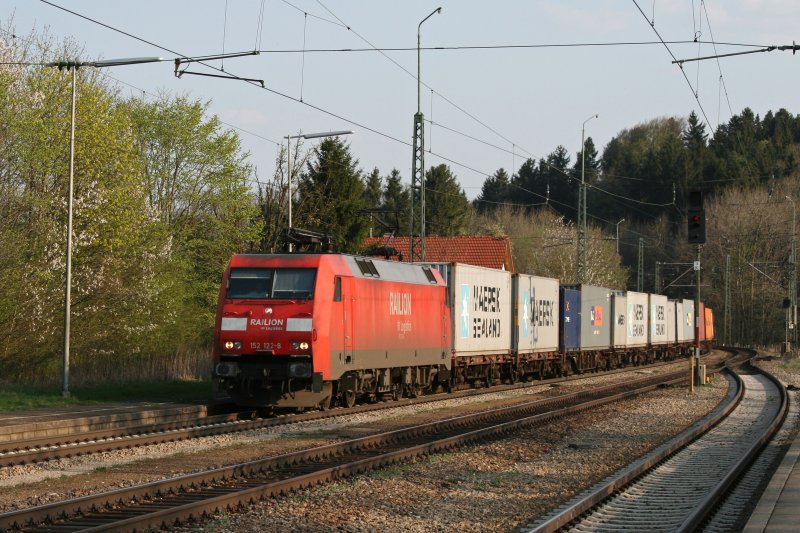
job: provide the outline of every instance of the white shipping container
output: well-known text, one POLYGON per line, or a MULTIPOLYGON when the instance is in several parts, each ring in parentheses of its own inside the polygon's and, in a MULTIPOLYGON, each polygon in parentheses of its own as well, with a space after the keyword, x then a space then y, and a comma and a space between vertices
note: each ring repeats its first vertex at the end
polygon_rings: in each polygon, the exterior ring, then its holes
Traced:
POLYGON ((627 331, 626 344, 628 348, 646 346, 648 342, 648 294, 630 291, 627 291, 627 331))
POLYGON ((625 348, 627 344, 627 297, 623 291, 613 292, 611 296, 611 317, 612 321, 611 336, 611 345, 615 348, 625 348))
POLYGON ((558 325, 559 305, 559 280, 523 274, 515 274, 513 278, 513 283, 515 304, 514 349, 521 353, 550 352, 557 351, 559 346, 559 329, 558 325))
POLYGON ((681 341, 686 342, 693 343, 695 338, 695 323, 694 319, 695 315, 694 300, 682 299, 683 311, 681 318, 684 333, 681 341))
POLYGON ((650 304, 650 315, 649 342, 651 345, 664 344, 668 343, 667 326, 667 307, 668 297, 661 295, 649 294, 650 304))
POLYGON ((683 326, 685 318, 683 308, 684 310, 684 304, 682 300, 675 300, 676 311, 676 315, 675 319, 676 323, 676 342, 681 343, 686 342, 684 326, 683 326))
POLYGON ((507 354, 511 352, 513 302, 512 297, 512 277, 511 272, 462 264, 455 263, 448 265, 448 279, 452 305, 453 337, 453 345, 456 356, 500 354, 507 354))
POLYGON ((668 300, 667 305, 667 335, 668 343, 673 344, 677 342, 676 331, 676 302, 674 301, 668 300))

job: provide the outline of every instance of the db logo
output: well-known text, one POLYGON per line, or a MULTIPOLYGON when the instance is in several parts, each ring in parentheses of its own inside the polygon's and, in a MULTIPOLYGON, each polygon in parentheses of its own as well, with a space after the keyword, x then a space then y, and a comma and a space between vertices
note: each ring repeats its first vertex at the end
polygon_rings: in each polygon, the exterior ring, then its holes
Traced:
POLYGON ((266 307, 264 310, 265 314, 270 315, 273 313, 273 309, 270 307, 266 307))

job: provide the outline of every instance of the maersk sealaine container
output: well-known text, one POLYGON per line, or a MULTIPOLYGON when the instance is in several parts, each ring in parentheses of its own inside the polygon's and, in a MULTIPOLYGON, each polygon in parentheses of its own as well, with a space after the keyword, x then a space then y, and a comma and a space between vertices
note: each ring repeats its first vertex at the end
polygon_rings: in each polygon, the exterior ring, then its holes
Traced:
POLYGON ((667 329, 667 305, 668 297, 661 295, 649 294, 650 306, 650 310, 649 319, 650 323, 649 332, 649 343, 652 345, 666 344, 668 342, 667 329))
POLYGON ((611 295, 611 318, 612 322, 611 337, 611 344, 614 348, 623 349, 627 346, 627 320, 626 316, 627 312, 627 298, 624 291, 614 291, 611 295))
POLYGON ((515 274, 512 279, 515 302, 514 340, 513 345, 514 349, 520 353, 553 352, 557 351, 559 346, 559 330, 558 326, 559 300, 559 280, 523 274, 515 274))
POLYGON ((682 306, 682 312, 678 319, 683 332, 682 336, 679 335, 679 342, 687 343, 691 343, 694 341, 695 327, 694 318, 695 314, 694 305, 694 301, 692 300, 683 299, 681 302, 682 306))
POLYGON ((630 291, 627 292, 627 347, 643 347, 647 345, 648 341, 648 294, 630 291))
POLYGON ((456 263, 436 265, 438 269, 445 272, 451 299, 453 346, 455 356, 506 354, 511 353, 513 298, 512 300, 512 277, 511 272, 456 263))
POLYGON ((583 284, 564 286, 579 291, 581 295, 580 302, 580 350, 585 351, 609 349, 611 342, 611 326, 610 321, 611 305, 611 289, 583 284))
POLYGON ((562 352, 576 351, 580 350, 581 320, 580 322, 581 306, 581 293, 578 289, 561 286, 560 290, 559 309, 560 334, 559 332, 559 347, 562 352))

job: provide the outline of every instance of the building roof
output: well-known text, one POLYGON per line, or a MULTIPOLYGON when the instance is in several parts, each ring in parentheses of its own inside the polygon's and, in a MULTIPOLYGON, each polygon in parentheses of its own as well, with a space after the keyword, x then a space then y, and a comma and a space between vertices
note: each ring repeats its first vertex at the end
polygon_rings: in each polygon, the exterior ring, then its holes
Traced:
MULTIPOLYGON (((484 267, 514 271, 514 265, 509 236, 426 236, 426 262, 455 262, 484 267)), ((408 260, 409 254, 409 237, 391 237, 387 235, 380 237, 372 237, 365 239, 364 247, 374 251, 378 248, 386 246, 390 249, 390 258, 398 260, 408 260)), ((378 257, 387 257, 380 252, 372 254, 378 257)))

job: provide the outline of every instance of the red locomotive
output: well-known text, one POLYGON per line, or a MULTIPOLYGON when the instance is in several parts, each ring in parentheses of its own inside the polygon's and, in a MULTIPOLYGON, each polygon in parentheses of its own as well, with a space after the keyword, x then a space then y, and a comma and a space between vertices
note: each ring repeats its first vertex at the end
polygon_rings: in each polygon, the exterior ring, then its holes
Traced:
POLYGON ((446 285, 438 271, 427 266, 376 260, 336 254, 296 254, 292 255, 237 255, 232 258, 223 278, 218 304, 214 349, 214 381, 221 391, 226 391, 238 405, 289 407, 329 407, 333 401, 351 407, 358 397, 413 395, 450 380, 450 318, 446 285))

